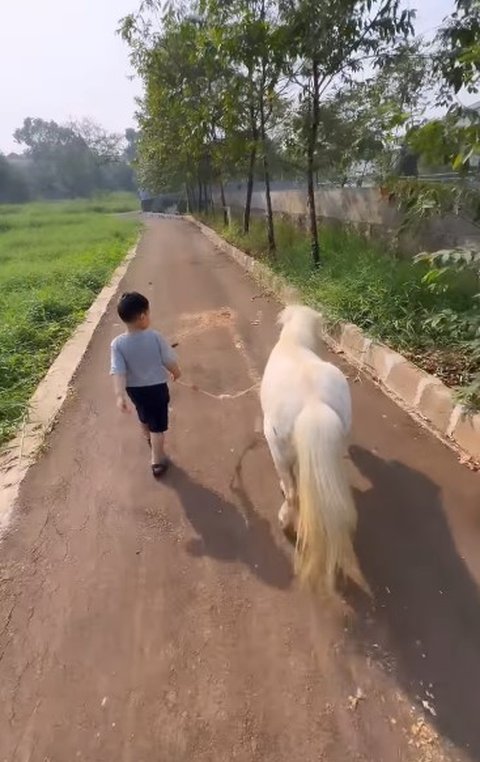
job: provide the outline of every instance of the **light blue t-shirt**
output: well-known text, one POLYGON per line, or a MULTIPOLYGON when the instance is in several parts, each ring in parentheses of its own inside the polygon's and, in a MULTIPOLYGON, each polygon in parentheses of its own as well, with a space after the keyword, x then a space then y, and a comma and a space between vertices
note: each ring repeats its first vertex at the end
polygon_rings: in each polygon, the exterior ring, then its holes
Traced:
POLYGON ((148 329, 123 334, 115 338, 111 345, 111 375, 126 375, 126 387, 152 386, 168 382, 169 374, 166 365, 176 363, 176 354, 168 342, 156 331, 148 329))

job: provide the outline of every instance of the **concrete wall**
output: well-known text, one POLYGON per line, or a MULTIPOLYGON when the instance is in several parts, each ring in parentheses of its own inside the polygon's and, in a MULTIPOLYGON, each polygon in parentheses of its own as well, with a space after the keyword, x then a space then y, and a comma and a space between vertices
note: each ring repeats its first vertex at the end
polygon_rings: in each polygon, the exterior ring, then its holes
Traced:
POLYGON ((181 194, 159 194, 155 195, 143 190, 139 191, 139 196, 142 210, 149 212, 166 212, 175 211, 181 198, 181 194))
MULTIPOLYGON (((379 188, 369 187, 361 188, 321 187, 316 190, 317 214, 321 222, 351 224, 367 235, 387 239, 393 238, 401 223, 401 216, 393 204, 381 196, 379 188)), ((465 245, 474 245, 480 247, 480 230, 477 226, 453 216, 449 216, 443 219, 435 219, 425 224, 422 230, 416 233, 402 236, 400 247, 405 253, 414 254, 422 250, 434 251, 443 248, 465 245)), ((275 214, 287 215, 302 222, 307 216, 307 197, 305 187, 288 183, 274 182, 272 186, 272 203, 275 214)), ((227 203, 234 211, 243 208, 246 194, 246 185, 241 183, 232 183, 226 186, 227 203)), ((254 213, 264 213, 266 207, 263 186, 256 184, 252 200, 252 209, 254 213)), ((219 193, 214 193, 214 203, 220 207, 219 193)))

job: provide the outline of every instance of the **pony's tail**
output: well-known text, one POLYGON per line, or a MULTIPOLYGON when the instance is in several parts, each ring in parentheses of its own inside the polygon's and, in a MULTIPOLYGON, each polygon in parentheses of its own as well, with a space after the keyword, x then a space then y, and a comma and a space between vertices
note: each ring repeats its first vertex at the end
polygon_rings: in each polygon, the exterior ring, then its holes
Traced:
POLYGON ((336 413, 322 402, 312 402, 302 410, 295 424, 294 437, 298 469, 299 520, 298 524, 296 564, 300 579, 314 587, 320 585, 330 594, 334 593, 337 572, 342 573, 364 587, 352 544, 352 536, 356 526, 357 516, 344 466, 345 437, 341 421, 336 413))

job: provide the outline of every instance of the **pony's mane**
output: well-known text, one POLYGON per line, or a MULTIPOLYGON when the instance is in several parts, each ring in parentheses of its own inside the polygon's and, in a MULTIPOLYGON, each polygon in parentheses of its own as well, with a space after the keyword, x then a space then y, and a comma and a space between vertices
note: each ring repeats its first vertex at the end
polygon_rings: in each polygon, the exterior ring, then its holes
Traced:
POLYGON ((318 327, 320 316, 316 311, 309 307, 301 305, 289 305, 278 315, 278 323, 282 326, 281 337, 290 339, 295 341, 299 344, 315 351, 317 347, 319 338, 318 331, 318 327))
POLYGON ((300 305, 288 305, 278 314, 277 318, 277 322, 280 326, 284 326, 291 320, 295 313, 300 307, 300 305))

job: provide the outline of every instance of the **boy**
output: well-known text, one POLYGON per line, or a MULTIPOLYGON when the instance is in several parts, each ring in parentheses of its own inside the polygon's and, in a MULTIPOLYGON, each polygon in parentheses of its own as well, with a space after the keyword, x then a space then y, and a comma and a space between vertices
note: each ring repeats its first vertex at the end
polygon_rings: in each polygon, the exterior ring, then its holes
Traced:
POLYGON ((152 463, 152 471, 155 478, 159 478, 167 471, 168 463, 164 448, 165 433, 168 429, 168 407, 170 399, 167 382, 170 373, 175 381, 181 376, 175 353, 171 347, 160 334, 150 328, 149 300, 139 292, 123 293, 119 301, 117 309, 119 317, 126 325, 127 331, 113 340, 111 347, 111 369, 118 408, 125 413, 129 411, 128 397, 134 405, 144 433, 151 447, 152 463))

